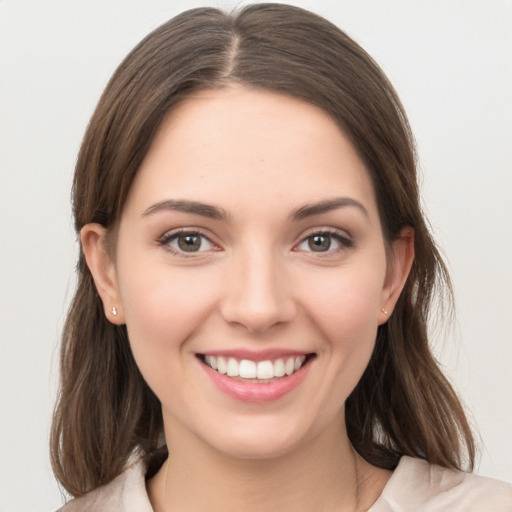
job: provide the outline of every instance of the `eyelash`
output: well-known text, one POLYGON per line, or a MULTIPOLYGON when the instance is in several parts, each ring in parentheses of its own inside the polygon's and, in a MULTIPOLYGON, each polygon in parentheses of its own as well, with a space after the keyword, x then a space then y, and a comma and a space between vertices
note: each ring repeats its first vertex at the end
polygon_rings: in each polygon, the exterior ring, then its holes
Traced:
POLYGON ((180 257, 188 258, 193 257, 197 257, 197 254, 206 251, 191 251, 189 252, 180 250, 170 245, 173 241, 178 240, 180 236, 199 237, 201 238, 201 246, 205 240, 214 247, 217 247, 215 243, 211 241, 211 239, 199 230, 183 228, 166 234, 157 240, 158 244, 162 246, 174 255, 180 257))
POLYGON ((320 251, 306 250, 303 252, 308 252, 315 255, 317 257, 327 257, 355 247, 355 243, 350 237, 335 229, 319 229, 311 232, 302 238, 300 242, 294 248, 295 251, 302 251, 298 247, 315 237, 324 236, 330 237, 331 241, 333 238, 339 245, 339 247, 332 249, 330 248, 325 251, 320 251))
MULTIPOLYGON (((338 253, 354 247, 355 245, 353 240, 347 236, 342 234, 338 230, 332 229, 320 229, 309 233, 301 239, 299 243, 294 246, 293 251, 298 252, 307 252, 314 254, 318 257, 326 257, 334 253, 338 253), (329 248, 325 251, 304 250, 298 249, 302 244, 306 243, 314 237, 320 237, 325 236, 336 241, 340 246, 334 249, 329 248)), ((189 252, 177 249, 170 244, 174 241, 178 240, 180 236, 201 237, 201 245, 206 241, 218 250, 218 246, 207 236, 199 230, 193 229, 181 228, 181 229, 167 233, 157 240, 158 244, 176 256, 185 258, 196 257, 199 253, 208 251, 208 249, 200 251, 191 251, 189 252)))

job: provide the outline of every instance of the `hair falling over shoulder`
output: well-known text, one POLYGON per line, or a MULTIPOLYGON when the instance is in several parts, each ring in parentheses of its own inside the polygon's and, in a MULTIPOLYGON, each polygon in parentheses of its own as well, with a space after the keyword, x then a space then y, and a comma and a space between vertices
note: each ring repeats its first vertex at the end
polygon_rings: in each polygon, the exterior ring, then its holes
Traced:
MULTIPOLYGON (((446 308, 452 307, 450 281, 422 214, 418 190, 414 141, 404 111, 393 88, 376 63, 360 46, 327 20, 299 8, 277 4, 255 4, 230 15, 214 9, 194 9, 178 15, 145 38, 120 65, 104 91, 84 137, 77 162, 73 187, 73 209, 77 233, 87 223, 101 223, 114 241, 116 227, 132 183, 158 129, 174 105, 197 90, 225 87, 232 83, 284 93, 315 104, 329 113, 351 140, 368 169, 374 185, 385 238, 390 243, 405 225, 414 228, 415 258, 406 286, 389 321, 379 328, 375 350, 364 375, 346 403, 346 421, 350 442, 365 460, 382 468, 393 469, 402 455, 416 456, 445 467, 472 469, 476 447, 462 405, 432 355, 426 329, 434 298, 446 297, 446 308)), ((150 454, 162 449, 163 424, 160 403, 143 379, 132 355, 125 326, 112 325, 105 317, 104 308, 80 249, 77 289, 67 317, 62 339, 60 392, 54 414, 51 437, 51 455, 54 472, 64 488, 73 496, 79 496, 116 478, 133 454, 150 454)))

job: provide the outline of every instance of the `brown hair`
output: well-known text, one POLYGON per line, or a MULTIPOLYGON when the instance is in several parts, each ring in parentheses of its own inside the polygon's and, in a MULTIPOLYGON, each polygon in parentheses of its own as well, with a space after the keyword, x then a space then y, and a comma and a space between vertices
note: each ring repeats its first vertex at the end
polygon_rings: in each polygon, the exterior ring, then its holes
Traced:
MULTIPOLYGON (((86 223, 100 223, 112 232, 116 227, 132 182, 162 122, 174 104, 201 89, 224 87, 230 83, 285 93, 321 107, 337 121, 366 164, 374 185, 385 238, 388 242, 397 237, 404 225, 415 228, 415 259, 405 287, 390 320, 379 328, 375 349, 367 370, 346 403, 346 419, 349 438, 360 455, 376 466, 393 470, 404 453, 450 468, 473 467, 475 445, 460 402, 432 356, 427 337, 427 322, 434 293, 452 295, 448 275, 429 233, 419 204, 414 143, 405 113, 391 84, 368 54, 342 31, 321 17, 299 8, 276 4, 256 4, 231 15, 209 8, 195 9, 180 14, 147 36, 123 61, 108 84, 87 129, 78 158, 73 187, 73 206, 77 233, 86 223)), ((54 473, 67 491, 77 497, 113 479, 121 472, 132 452, 154 453, 160 445, 163 429, 160 403, 143 379, 131 354, 125 326, 116 326, 109 323, 80 249, 77 290, 64 328, 61 361, 61 388, 52 426, 51 451, 54 473)))

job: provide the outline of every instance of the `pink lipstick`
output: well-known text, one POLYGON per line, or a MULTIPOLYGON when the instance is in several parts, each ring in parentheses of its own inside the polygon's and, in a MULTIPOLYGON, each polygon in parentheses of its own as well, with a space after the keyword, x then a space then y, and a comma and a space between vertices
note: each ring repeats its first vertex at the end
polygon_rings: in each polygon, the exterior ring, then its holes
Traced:
POLYGON ((306 376, 311 362, 315 355, 295 352, 271 351, 254 353, 235 351, 229 352, 224 351, 197 355, 208 377, 219 390, 235 399, 251 403, 263 403, 277 400, 297 388, 306 376))

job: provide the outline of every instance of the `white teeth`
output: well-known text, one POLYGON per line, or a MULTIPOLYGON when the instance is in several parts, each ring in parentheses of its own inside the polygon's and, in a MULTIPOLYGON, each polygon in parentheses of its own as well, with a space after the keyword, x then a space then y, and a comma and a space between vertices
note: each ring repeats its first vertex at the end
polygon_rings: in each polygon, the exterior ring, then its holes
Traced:
POLYGON ((273 371, 275 377, 281 377, 285 375, 285 367, 283 359, 279 359, 274 362, 273 368, 274 367, 273 371))
POLYGON ((216 368, 212 365, 210 365, 213 369, 217 369, 218 372, 218 373, 222 374, 226 374, 227 372, 227 366, 226 361, 224 357, 219 357, 215 358, 214 356, 209 356, 213 358, 211 359, 216 359, 216 364, 217 368, 216 368))
POLYGON ((220 356, 218 357, 210 355, 204 355, 204 362, 220 374, 226 374, 230 377, 240 377, 246 379, 258 379, 264 381, 279 377, 288 376, 299 370, 303 365, 306 359, 305 355, 287 358, 286 360, 281 358, 274 361, 268 360, 257 362, 246 359, 238 360, 232 357, 227 358, 220 356))
POLYGON ((257 378, 260 379, 270 379, 274 377, 274 369, 273 365, 271 361, 267 360, 268 361, 262 361, 258 363, 257 368, 257 378))
POLYGON ((215 357, 211 356, 205 356, 205 360, 206 362, 212 369, 216 370, 217 368, 217 361, 215 357))
POLYGON ((285 364, 285 371, 286 375, 291 375, 294 371, 294 358, 288 358, 285 364))
POLYGON ((227 364, 227 375, 231 377, 234 377, 239 376, 239 365, 237 360, 233 358, 229 358, 227 364))
POLYGON ((284 361, 281 359, 276 360, 278 361, 274 361, 274 376, 277 377, 283 377, 286 373, 284 369, 284 361))
POLYGON ((250 379, 257 377, 257 366, 254 361, 246 360, 241 360, 239 366, 239 376, 243 378, 250 379))
POLYGON ((295 358, 294 366, 294 370, 296 371, 300 369, 305 360, 305 356, 299 356, 295 358))

